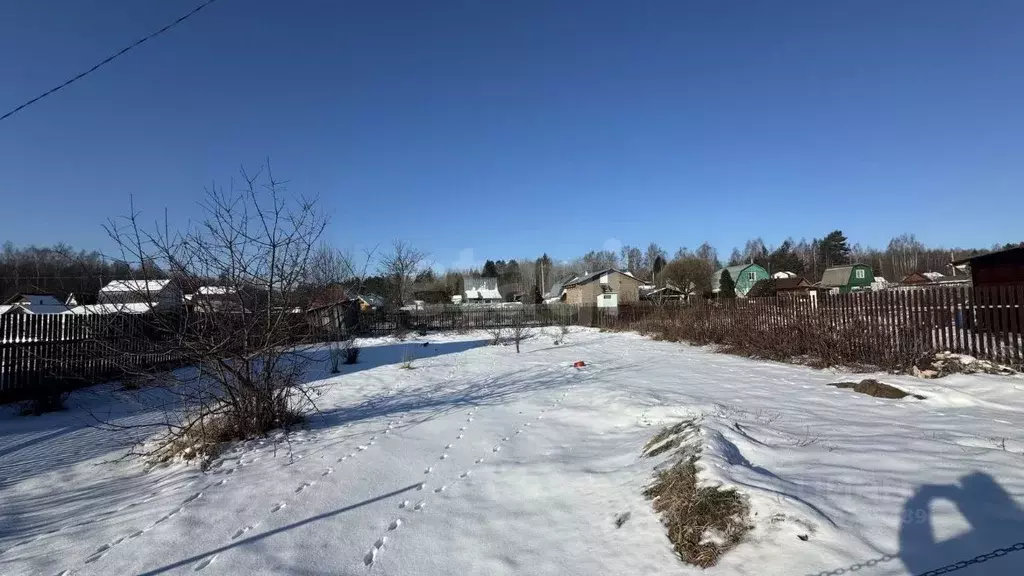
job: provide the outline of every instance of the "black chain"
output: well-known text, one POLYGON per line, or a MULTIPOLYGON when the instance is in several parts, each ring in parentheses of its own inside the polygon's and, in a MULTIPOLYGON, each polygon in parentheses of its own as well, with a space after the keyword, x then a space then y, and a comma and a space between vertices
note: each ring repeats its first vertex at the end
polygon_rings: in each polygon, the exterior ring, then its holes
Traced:
POLYGON ((998 557, 1004 556, 1012 552, 1024 550, 1024 541, 1013 545, 1007 548, 999 548, 989 553, 977 556, 972 559, 961 561, 939 568, 922 573, 916 576, 936 576, 959 570, 971 565, 983 563, 998 557))
MULTIPOLYGON (((946 566, 921 573, 915 576, 937 576, 959 570, 971 565, 983 563, 996 558, 1004 556, 1012 552, 1024 550, 1024 541, 1005 548, 999 548, 989 553, 977 556, 969 560, 960 561, 946 566)), ((860 563, 856 563, 844 568, 839 568, 807 576, 838 576, 857 572, 865 568, 872 567, 878 564, 895 559, 896 556, 887 554, 880 557, 868 560, 860 563)))

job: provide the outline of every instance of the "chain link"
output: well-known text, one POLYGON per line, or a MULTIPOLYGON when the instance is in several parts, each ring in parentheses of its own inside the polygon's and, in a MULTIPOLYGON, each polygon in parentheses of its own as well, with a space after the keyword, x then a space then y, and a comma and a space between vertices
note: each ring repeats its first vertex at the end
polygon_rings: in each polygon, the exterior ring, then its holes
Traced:
POLYGON ((1007 548, 1000 548, 988 553, 977 556, 972 559, 960 561, 946 566, 928 571, 917 575, 918 576, 937 576, 959 570, 971 565, 983 563, 998 557, 1004 556, 1012 552, 1024 550, 1024 541, 1013 545, 1007 548))

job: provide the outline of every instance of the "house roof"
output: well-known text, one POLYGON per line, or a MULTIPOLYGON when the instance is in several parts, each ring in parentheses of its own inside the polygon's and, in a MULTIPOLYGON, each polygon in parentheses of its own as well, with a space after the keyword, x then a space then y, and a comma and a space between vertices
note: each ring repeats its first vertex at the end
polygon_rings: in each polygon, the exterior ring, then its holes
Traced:
POLYGON ((466 300, 486 299, 495 300, 493 299, 501 300, 502 296, 497 288, 482 288, 474 290, 466 290, 464 294, 466 300))
POLYGON ((127 280, 116 280, 109 283, 100 289, 100 293, 119 292, 131 292, 136 293, 159 292, 171 284, 171 280, 166 279, 160 280, 136 280, 131 279, 127 280))
POLYGON ((207 296, 218 295, 225 295, 237 293, 237 288, 230 286, 200 286, 194 293, 207 296))
POLYGON ((149 312, 155 307, 154 303, 114 303, 87 305, 82 305, 67 309, 62 313, 67 314, 82 315, 85 314, 109 314, 116 313, 139 314, 149 312))
POLYGON ((792 290, 802 288, 810 288, 811 285, 804 277, 796 277, 774 278, 774 285, 776 290, 792 290))
POLYGON ((357 296, 357 300, 358 299, 362 301, 368 305, 374 307, 379 307, 384 305, 384 299, 378 295, 374 294, 362 294, 357 296))
POLYGON ((716 270, 712 278, 712 291, 716 292, 720 291, 720 283, 722 271, 727 271, 735 283, 745 269, 754 266, 761 268, 758 264, 752 263, 746 263, 727 267, 716 270))
POLYGON ((772 277, 777 279, 782 278, 792 278, 797 277, 796 273, 789 271, 779 271, 772 274, 772 277))
POLYGON ((313 310, 346 303, 351 301, 352 299, 347 290, 341 284, 331 284, 311 297, 309 304, 308 310, 313 310))
POLYGON ((826 269, 819 284, 825 287, 836 287, 848 285, 850 281, 852 271, 858 264, 830 268, 826 269))
POLYGON ((976 262, 983 262, 992 258, 1000 258, 1009 255, 1019 255, 1024 256, 1024 242, 1021 245, 1009 248, 958 260, 951 262, 954 266, 976 262))
POLYGON ((60 306, 64 304, 52 294, 48 293, 18 293, 7 300, 4 304, 16 304, 21 303, 25 300, 28 300, 27 304, 30 306, 60 306))
POLYGON ((932 281, 936 281, 944 278, 944 274, 937 272, 923 272, 922 275, 932 281))
POLYGON ((635 281, 639 284, 641 281, 631 274, 614 268, 607 268, 596 272, 590 273, 574 278, 568 282, 563 284, 563 288, 567 288, 571 286, 588 283, 602 276, 607 273, 614 272, 621 274, 635 281))

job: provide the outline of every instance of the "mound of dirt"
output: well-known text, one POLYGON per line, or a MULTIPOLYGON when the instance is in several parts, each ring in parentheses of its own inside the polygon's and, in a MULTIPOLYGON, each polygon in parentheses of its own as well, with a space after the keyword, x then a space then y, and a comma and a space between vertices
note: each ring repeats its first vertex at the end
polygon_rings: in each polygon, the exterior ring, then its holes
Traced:
POLYGON ((889 385, 873 379, 866 379, 859 382, 840 382, 828 384, 831 386, 847 389, 852 389, 856 392, 868 395, 875 397, 891 399, 900 399, 909 395, 917 399, 922 400, 926 397, 919 395, 913 395, 889 385))

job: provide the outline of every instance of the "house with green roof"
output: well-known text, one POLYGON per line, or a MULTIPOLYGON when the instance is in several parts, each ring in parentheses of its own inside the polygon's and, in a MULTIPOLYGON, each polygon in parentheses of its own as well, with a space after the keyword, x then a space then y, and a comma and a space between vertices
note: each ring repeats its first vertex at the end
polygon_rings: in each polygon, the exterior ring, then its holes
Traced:
POLYGON ((834 267, 826 269, 819 284, 823 288, 837 290, 841 293, 846 293, 870 289, 874 279, 873 270, 870 266, 863 264, 853 264, 851 265, 834 267))
POLYGON ((720 292, 720 283, 722 272, 727 270, 735 285, 735 292, 738 297, 745 297, 757 282, 770 277, 768 271, 760 265, 751 263, 752 264, 741 264, 720 269, 715 272, 711 280, 712 292, 716 294, 720 292))

